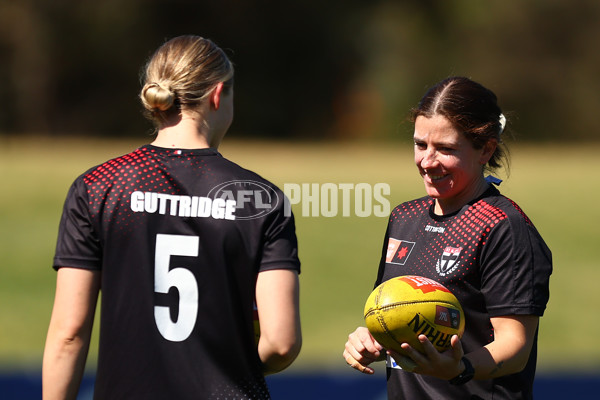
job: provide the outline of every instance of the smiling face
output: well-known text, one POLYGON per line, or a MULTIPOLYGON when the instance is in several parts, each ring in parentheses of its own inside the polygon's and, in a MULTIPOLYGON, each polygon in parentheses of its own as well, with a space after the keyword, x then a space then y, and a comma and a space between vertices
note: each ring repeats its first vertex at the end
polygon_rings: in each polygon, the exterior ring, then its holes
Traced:
POLYGON ((479 196, 488 187, 483 175, 483 168, 490 158, 496 146, 496 142, 491 140, 481 149, 475 149, 469 140, 459 131, 454 127, 448 119, 440 115, 435 115, 432 117, 418 116, 415 121, 414 144, 414 150, 415 162, 420 173, 423 178, 427 194, 436 199, 435 213, 441 215, 455 212, 471 200, 479 196))

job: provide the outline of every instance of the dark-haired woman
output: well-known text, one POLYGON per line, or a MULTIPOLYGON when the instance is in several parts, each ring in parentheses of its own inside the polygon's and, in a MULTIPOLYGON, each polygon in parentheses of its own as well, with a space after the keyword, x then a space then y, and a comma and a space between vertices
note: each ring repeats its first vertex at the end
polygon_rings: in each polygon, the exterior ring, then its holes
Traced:
POLYGON ((440 282, 455 294, 465 311, 466 329, 462 338, 452 336, 450 349, 442 353, 437 352, 425 334, 418 336, 426 351, 422 354, 404 342, 398 351, 385 349, 373 338, 365 327, 360 327, 350 334, 343 354, 348 365, 369 375, 374 372, 369 363, 386 359, 388 382, 388 398, 396 399, 531 399, 536 365, 538 327, 549 297, 549 277, 552 270, 551 253, 531 221, 516 203, 501 194, 495 186, 500 181, 493 177, 485 177, 484 172, 498 168, 508 162, 501 138, 507 121, 498 105, 495 93, 468 78, 454 77, 443 80, 428 91, 413 111, 415 163, 424 183, 427 196, 401 204, 392 211, 385 237, 376 285, 398 275, 420 275, 440 282))

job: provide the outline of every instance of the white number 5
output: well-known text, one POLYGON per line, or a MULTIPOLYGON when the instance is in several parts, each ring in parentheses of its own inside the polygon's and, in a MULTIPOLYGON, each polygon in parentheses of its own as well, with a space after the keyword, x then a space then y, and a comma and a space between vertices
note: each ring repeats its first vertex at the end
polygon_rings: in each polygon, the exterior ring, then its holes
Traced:
POLYGON ((165 339, 176 342, 182 341, 189 337, 196 323, 198 307, 198 289, 196 280, 192 272, 188 269, 180 267, 170 269, 170 262, 171 256, 184 256, 197 257, 199 250, 199 237, 193 236, 158 234, 156 238, 154 291, 158 293, 168 293, 171 287, 175 287, 179 293, 179 312, 175 322, 171 319, 169 307, 165 306, 154 306, 154 315, 158 330, 165 339))

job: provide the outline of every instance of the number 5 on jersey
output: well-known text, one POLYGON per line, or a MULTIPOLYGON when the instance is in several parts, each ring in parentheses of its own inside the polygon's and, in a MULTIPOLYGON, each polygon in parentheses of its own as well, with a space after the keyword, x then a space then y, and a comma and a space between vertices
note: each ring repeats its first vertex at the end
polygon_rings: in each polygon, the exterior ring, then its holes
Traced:
POLYGON ((154 306, 154 313, 156 324, 159 331, 164 338, 171 341, 179 342, 188 338, 192 332, 196 322, 198 307, 198 288, 196 280, 193 274, 188 268, 180 267, 170 268, 171 256, 182 256, 197 257, 199 253, 199 237, 193 236, 162 234, 157 234, 155 252, 155 272, 154 289, 156 293, 167 294, 172 287, 177 288, 179 295, 179 314, 175 322, 171 319, 169 307, 165 306, 154 306))

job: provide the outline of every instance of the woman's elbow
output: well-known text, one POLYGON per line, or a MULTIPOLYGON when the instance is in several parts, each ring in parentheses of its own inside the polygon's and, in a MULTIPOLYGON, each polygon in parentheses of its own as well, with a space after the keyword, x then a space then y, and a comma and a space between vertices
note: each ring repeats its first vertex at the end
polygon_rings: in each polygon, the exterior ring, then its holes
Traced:
POLYGON ((284 346, 283 345, 280 352, 280 356, 290 363, 294 361, 300 353, 302 345, 302 338, 299 336, 293 340, 288 343, 284 346))
POLYGON ((291 337, 282 338, 273 344, 273 350, 276 356, 282 360, 288 361, 290 363, 296 359, 300 352, 302 345, 302 338, 299 333, 291 337))
POLYGON ((530 356, 530 350, 524 350, 514 359, 513 366, 514 373, 519 373, 523 371, 526 367, 528 363, 530 356))
POLYGON ((259 343, 259 354, 265 368, 265 373, 275 373, 283 370, 293 363, 299 354, 302 346, 302 339, 300 335, 295 337, 277 341, 270 341, 266 338, 262 337, 259 343))

